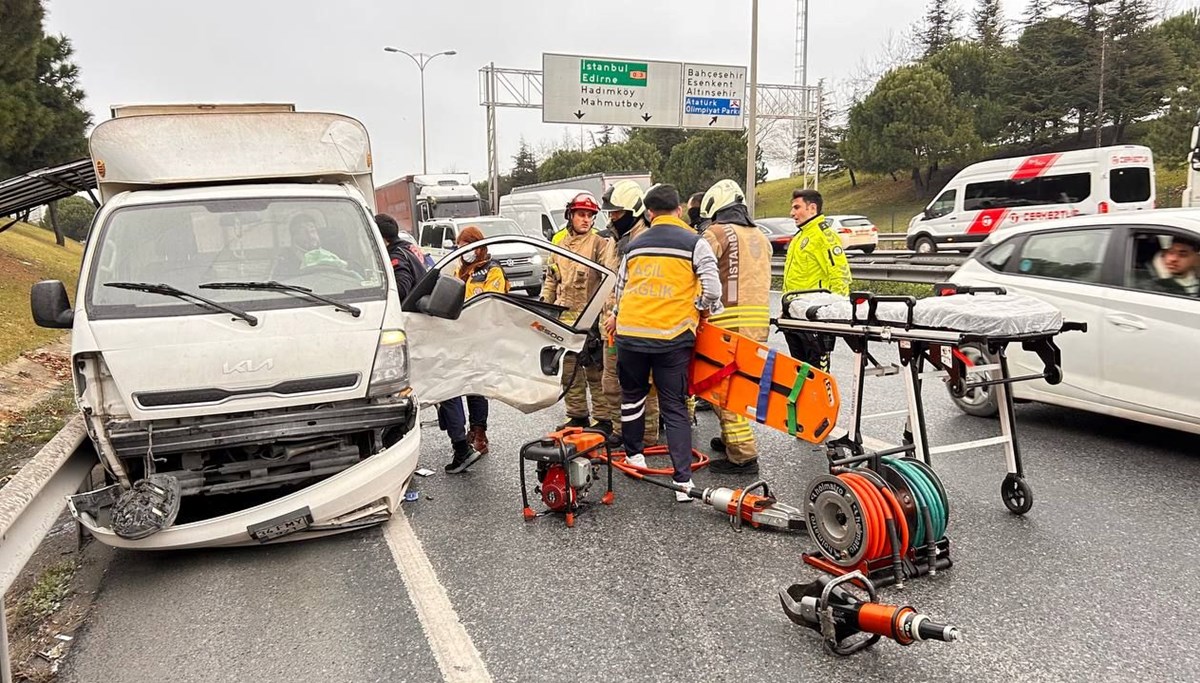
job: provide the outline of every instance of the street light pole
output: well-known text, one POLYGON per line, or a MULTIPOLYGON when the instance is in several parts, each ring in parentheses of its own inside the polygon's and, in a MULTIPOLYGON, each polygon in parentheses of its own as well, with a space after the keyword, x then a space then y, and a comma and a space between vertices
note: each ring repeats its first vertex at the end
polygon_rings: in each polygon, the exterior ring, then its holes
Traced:
POLYGON ((428 173, 427 164, 426 121, 425 100, 425 68, 431 60, 439 56, 451 56, 457 53, 453 50, 440 52, 431 55, 419 52, 415 54, 393 47, 384 47, 384 52, 399 53, 408 56, 417 66, 420 72, 421 127, 422 145, 422 173, 428 173))
POLYGON ((747 95, 749 99, 748 114, 746 177, 745 195, 748 212, 752 218, 755 210, 756 188, 756 147, 757 127, 756 123, 757 111, 756 101, 757 97, 757 58, 758 36, 758 0, 752 0, 751 54, 750 59, 750 81, 747 95))

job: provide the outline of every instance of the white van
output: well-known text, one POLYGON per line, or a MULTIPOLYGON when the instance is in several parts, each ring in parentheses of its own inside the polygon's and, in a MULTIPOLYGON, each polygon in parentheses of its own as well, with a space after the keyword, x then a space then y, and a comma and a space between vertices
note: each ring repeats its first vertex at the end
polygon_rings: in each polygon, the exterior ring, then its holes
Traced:
MULTIPOLYGON (((569 188, 558 188, 529 192, 511 193, 500 198, 499 205, 499 215, 513 220, 518 223, 528 236, 541 236, 548 240, 552 238, 555 232, 566 225, 565 206, 578 194, 589 190, 569 188)), ((607 227, 607 214, 602 211, 596 217, 594 228, 601 230, 607 227)), ((597 203, 602 198, 596 196, 597 203)))
POLYGON ((981 241, 991 232, 1000 227, 1078 215, 1152 209, 1155 205, 1155 182, 1152 152, 1147 146, 1123 145, 979 162, 969 166, 958 173, 924 211, 910 220, 906 240, 907 248, 920 253, 933 253, 942 245, 973 244, 981 241))

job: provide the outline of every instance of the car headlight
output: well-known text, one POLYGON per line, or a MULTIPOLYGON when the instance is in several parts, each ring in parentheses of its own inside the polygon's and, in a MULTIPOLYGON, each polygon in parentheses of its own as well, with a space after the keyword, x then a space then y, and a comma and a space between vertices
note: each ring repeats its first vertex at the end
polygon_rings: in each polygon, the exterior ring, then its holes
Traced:
POLYGON ((531 264, 536 265, 542 265, 544 261, 542 254, 534 254, 531 259, 531 264))
POLYGON ((367 396, 371 398, 395 394, 409 386, 409 359, 406 334, 400 330, 385 330, 381 333, 374 360, 367 396))

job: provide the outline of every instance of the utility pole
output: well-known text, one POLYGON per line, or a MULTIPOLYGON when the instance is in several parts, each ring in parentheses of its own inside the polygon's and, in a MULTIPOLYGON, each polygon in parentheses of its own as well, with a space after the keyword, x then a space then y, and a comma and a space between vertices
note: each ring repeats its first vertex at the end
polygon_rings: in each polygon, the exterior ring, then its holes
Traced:
POLYGON ((747 208, 750 216, 754 217, 756 190, 756 156, 757 146, 756 142, 757 130, 756 122, 757 112, 757 54, 758 32, 758 12, 759 4, 758 0, 752 0, 751 52, 750 61, 750 82, 748 91, 749 101, 748 115, 746 179, 745 190, 747 208))
POLYGON ((1096 147, 1099 148, 1102 144, 1102 132, 1104 109, 1104 96, 1106 69, 1106 59, 1107 27, 1102 27, 1100 32, 1101 36, 1101 52, 1098 102, 1096 120, 1096 147))

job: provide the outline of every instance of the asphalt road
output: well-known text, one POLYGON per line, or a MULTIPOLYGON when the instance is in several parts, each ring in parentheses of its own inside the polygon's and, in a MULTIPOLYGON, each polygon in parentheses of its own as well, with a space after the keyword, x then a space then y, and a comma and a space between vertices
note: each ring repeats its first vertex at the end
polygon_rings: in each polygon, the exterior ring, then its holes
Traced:
MULTIPOLYGON (((1193 617, 1200 612, 1200 554, 1195 521, 1200 515, 1200 443, 1195 437, 1038 404, 1017 406, 1020 437, 1035 504, 1024 518, 1009 514, 998 497, 1005 461, 998 445, 934 458, 950 499, 953 568, 881 594, 960 627, 964 640, 953 644, 921 643, 905 648, 887 642, 847 659, 824 654, 816 634, 791 624, 779 608, 778 590, 818 576, 799 556, 813 547, 806 535, 731 530, 724 517, 698 503, 676 505, 670 492, 617 475, 615 505, 588 510, 571 530, 553 515, 526 523, 521 514, 516 449, 562 419, 557 409, 526 416, 493 402, 490 454, 463 476, 441 472, 448 455, 441 432, 425 426, 423 463, 438 474, 415 482, 422 498, 402 508, 492 679, 500 681, 628 680, 1062 681, 1195 680, 1200 663, 1193 617)), ((233 551, 157 554, 115 553, 104 587, 62 673, 63 681, 432 681, 441 676, 398 569, 379 528, 323 540, 233 551)), ((759 430, 763 477, 782 501, 797 503, 809 478, 824 472, 823 456, 781 434, 759 430)), ((959 414, 938 385, 926 389, 930 441, 935 445, 997 435, 997 422, 959 414)), ((901 379, 871 379, 866 400, 867 413, 903 408, 901 379)), ((902 417, 868 424, 868 435, 895 440, 902 417)), ((694 435, 701 446, 717 431, 714 416, 702 411, 694 435)), ((697 484, 748 483, 700 471, 697 484)), ((848 384, 849 355, 839 350, 834 371, 848 384)))

